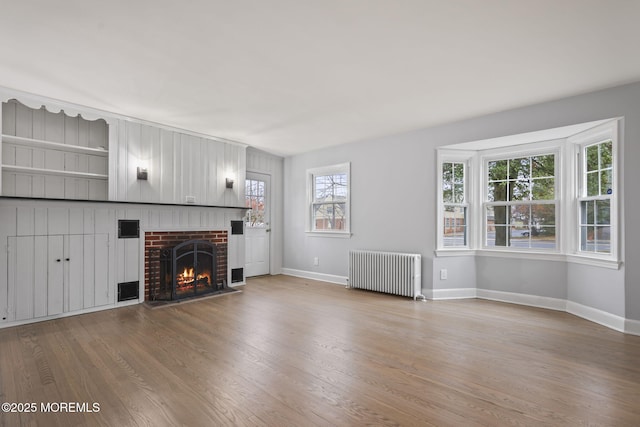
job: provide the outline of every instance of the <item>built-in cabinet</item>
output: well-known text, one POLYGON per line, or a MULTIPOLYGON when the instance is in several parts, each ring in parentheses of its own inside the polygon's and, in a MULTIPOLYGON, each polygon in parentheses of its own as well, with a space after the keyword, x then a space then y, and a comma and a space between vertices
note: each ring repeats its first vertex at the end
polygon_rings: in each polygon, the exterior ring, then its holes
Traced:
POLYGON ((89 235, 8 236, 8 300, 10 301, 7 321, 18 321, 78 311, 108 304, 110 300, 109 271, 109 236, 105 234, 89 235))
POLYGON ((2 195, 9 196, 68 199, 108 200, 108 157, 109 137, 108 126, 104 119, 89 121, 80 116, 70 117, 62 111, 54 114, 43 107, 36 109, 26 106, 15 100, 2 103, 2 195))
MULTIPOLYGON (((145 279, 144 264, 144 239, 126 239, 118 237, 117 222, 120 218, 140 220, 140 230, 229 230, 231 221, 241 219, 244 214, 244 181, 246 169, 246 146, 173 128, 12 90, 0 87, 0 248, 7 250, 0 253, 0 327, 98 310, 142 301, 117 301, 118 283, 139 281, 142 294, 145 279), (137 168, 147 169, 145 180, 137 175, 137 168), (235 185, 228 187, 227 180, 235 181, 235 185)), ((241 269, 244 265, 243 241, 239 236, 229 240, 229 266, 241 269)))

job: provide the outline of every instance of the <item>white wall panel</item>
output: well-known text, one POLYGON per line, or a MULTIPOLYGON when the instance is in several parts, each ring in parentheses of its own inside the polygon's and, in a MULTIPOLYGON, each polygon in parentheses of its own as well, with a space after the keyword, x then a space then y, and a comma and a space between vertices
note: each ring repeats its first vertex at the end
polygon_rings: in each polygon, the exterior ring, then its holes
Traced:
POLYGON ((48 315, 48 273, 47 268, 45 268, 48 255, 48 245, 47 236, 34 236, 34 249, 32 263, 37 268, 33 268, 34 272, 34 317, 43 317, 48 315))
POLYGON ((48 221, 48 234, 69 234, 69 209, 57 207, 53 207, 48 209, 47 217, 48 221))
POLYGON ((33 234, 38 235, 44 235, 48 234, 47 231, 47 209, 43 207, 36 207, 33 209, 34 213, 34 229, 33 234))
POLYGON ((79 205, 75 205, 69 209, 69 234, 83 234, 84 230, 84 209, 78 206, 79 205))
POLYGON ((139 123, 124 121, 120 125, 127 130, 119 132, 117 164, 117 176, 111 178, 119 200, 187 204, 187 197, 194 200, 195 205, 238 206, 239 196, 241 189, 228 190, 224 189, 226 174, 233 174, 236 182, 244 179, 246 148, 241 146, 139 123), (136 170, 138 166, 147 167, 149 174, 148 181, 137 181, 136 170))
POLYGON ((16 235, 34 235, 35 225, 35 213, 33 208, 23 207, 18 207, 17 224, 17 231, 16 235))

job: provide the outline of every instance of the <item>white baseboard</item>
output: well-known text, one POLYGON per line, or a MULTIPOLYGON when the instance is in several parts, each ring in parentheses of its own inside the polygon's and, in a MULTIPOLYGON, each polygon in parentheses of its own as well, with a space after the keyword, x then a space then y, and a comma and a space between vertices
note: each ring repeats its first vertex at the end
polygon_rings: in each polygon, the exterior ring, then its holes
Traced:
POLYGON ((508 292, 481 289, 477 289, 477 298, 490 300, 517 304, 561 311, 566 311, 566 300, 554 298, 508 292))
MULTIPOLYGON (((597 309, 579 304, 574 302, 568 301, 566 311, 572 314, 585 319, 602 325, 620 332, 627 332, 625 325, 626 322, 634 322, 640 325, 640 322, 628 320, 622 317, 597 309)), ((640 329, 638 329, 638 334, 640 334, 640 329)))
POLYGON ((345 286, 347 285, 347 277, 343 276, 333 275, 293 269, 287 268, 282 268, 282 274, 291 276, 304 278, 308 279, 328 282, 337 284, 345 286))
POLYGON ((18 326, 62 318, 91 313, 134 305, 143 303, 144 302, 140 299, 139 299, 125 301, 112 303, 112 304, 95 307, 48 316, 16 321, 12 321, 5 323, 0 323, 0 329, 8 327, 18 326))
POLYGON ((625 328, 624 332, 628 334, 636 335, 640 336, 640 321, 637 320, 627 319, 625 321, 625 328))
POLYGON ((444 289, 424 290, 424 294, 427 299, 432 300, 440 300, 461 299, 476 298, 476 288, 457 288, 455 289, 444 289))
MULTIPOLYGON (((525 294, 473 288, 458 288, 454 289, 423 289, 423 293, 428 300, 444 300, 476 298, 523 305, 566 312, 620 332, 640 336, 640 321, 628 319, 597 309, 562 299, 525 294)), ((348 277, 284 268, 281 274, 298 277, 328 282, 346 286, 348 277)))

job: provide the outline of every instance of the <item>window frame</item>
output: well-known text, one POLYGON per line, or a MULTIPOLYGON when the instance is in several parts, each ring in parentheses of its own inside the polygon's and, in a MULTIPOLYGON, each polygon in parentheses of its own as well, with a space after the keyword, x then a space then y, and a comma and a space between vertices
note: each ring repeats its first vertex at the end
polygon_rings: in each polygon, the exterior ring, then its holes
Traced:
POLYGON ((623 168, 621 161, 623 117, 612 118, 526 133, 449 145, 437 148, 436 191, 437 212, 436 219, 436 246, 435 255, 439 257, 476 255, 474 256, 562 261, 618 270, 623 262, 624 224, 620 206, 624 183, 621 179, 623 168), (542 249, 486 246, 486 204, 488 190, 487 158, 518 158, 526 155, 544 154, 552 152, 556 155, 555 161, 556 249, 552 251, 542 249), (580 164, 584 147, 606 141, 612 140, 612 185, 613 191, 610 208, 611 228, 611 254, 580 251, 580 202, 584 184, 583 170, 585 164, 580 164), (468 162, 467 186, 468 218, 468 247, 443 247, 442 162, 461 161, 466 158, 468 162))
POLYGON ((316 236, 334 237, 349 238, 351 235, 351 209, 350 205, 351 195, 351 185, 350 162, 327 166, 312 168, 307 170, 307 200, 306 231, 307 235, 316 236), (345 230, 321 230, 315 228, 314 207, 317 203, 315 199, 315 178, 318 176, 337 175, 335 174, 346 174, 346 192, 347 192, 345 204, 345 230))
POLYGON ((561 165, 563 160, 563 155, 559 140, 537 142, 515 147, 511 146, 483 151, 479 157, 481 176, 481 197, 480 201, 481 207, 480 222, 481 237, 478 248, 484 251, 490 251, 514 253, 532 253, 555 254, 561 254, 563 221, 562 216, 562 196, 563 181, 561 165), (556 234, 555 249, 530 248, 520 248, 509 246, 487 246, 487 207, 492 206, 510 206, 519 205, 551 204, 555 205, 555 222, 556 234), (488 163, 492 161, 509 160, 519 158, 540 156, 541 155, 554 154, 554 199, 540 200, 538 204, 535 200, 509 201, 488 201, 489 194, 488 163))
POLYGON ((437 251, 442 253, 449 252, 455 253, 471 251, 475 244, 475 230, 473 198, 474 193, 473 188, 473 168, 472 166, 475 152, 467 151, 458 151, 438 150, 437 159, 437 251), (445 205, 448 205, 466 208, 465 222, 466 226, 466 245, 460 246, 444 246, 444 217, 445 205), (464 186, 464 203, 445 203, 443 195, 443 165, 446 163, 462 163, 464 166, 464 176, 463 180, 464 186))
POLYGON ((621 238, 620 231, 619 200, 618 196, 621 191, 619 176, 620 165, 618 155, 619 145, 618 130, 620 119, 611 123, 606 123, 567 139, 574 145, 575 171, 575 197, 573 213, 575 222, 572 239, 572 254, 574 258, 581 258, 585 260, 600 260, 619 264, 619 247, 621 238), (583 201, 608 199, 610 203, 610 253, 604 253, 592 251, 582 251, 581 246, 581 205, 583 201), (586 189, 587 185, 586 180, 586 148, 611 140, 612 144, 612 195, 587 196, 586 189))

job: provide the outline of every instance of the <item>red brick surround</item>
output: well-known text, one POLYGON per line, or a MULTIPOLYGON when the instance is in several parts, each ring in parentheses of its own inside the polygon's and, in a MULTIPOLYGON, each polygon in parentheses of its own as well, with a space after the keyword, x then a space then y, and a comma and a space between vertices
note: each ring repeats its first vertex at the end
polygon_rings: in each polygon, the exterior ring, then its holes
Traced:
POLYGON ((160 249, 171 248, 183 242, 196 239, 208 241, 215 244, 217 248, 217 277, 227 280, 227 250, 228 236, 226 230, 216 230, 214 231, 165 231, 145 232, 145 293, 144 297, 145 301, 149 301, 149 292, 150 264, 148 254, 150 249, 160 249))

